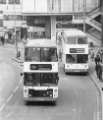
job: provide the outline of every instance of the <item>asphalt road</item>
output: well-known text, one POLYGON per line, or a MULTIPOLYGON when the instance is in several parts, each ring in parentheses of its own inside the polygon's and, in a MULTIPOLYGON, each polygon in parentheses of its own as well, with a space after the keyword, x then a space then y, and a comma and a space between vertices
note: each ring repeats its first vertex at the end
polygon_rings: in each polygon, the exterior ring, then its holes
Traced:
POLYGON ((11 58, 14 53, 4 48, 0 49, 0 55, 2 59, 0 64, 0 72, 2 71, 5 73, 0 75, 2 78, 0 79, 1 83, 0 88, 1 88, 0 97, 2 100, 0 108, 0 120, 100 120, 99 117, 99 104, 100 99, 98 91, 89 76, 90 75, 85 76, 77 75, 66 75, 64 74, 62 66, 60 68, 59 74, 60 78, 59 85, 59 97, 56 105, 53 105, 49 103, 39 103, 41 102, 35 103, 30 103, 27 105, 25 105, 22 96, 22 78, 20 77, 20 73, 21 71, 17 64, 9 59, 7 61, 7 58, 11 58), (4 74, 8 77, 4 79, 6 82, 3 81, 4 74), (1 87, 2 84, 4 83, 4 87, 1 87), (3 66, 5 68, 1 69, 3 66), (8 70, 6 70, 7 67, 8 70))

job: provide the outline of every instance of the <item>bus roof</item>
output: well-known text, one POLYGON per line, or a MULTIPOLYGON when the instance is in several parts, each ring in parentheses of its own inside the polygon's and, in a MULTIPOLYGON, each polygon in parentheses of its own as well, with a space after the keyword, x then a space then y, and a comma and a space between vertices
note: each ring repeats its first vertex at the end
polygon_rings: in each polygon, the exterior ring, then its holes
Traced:
POLYGON ((86 37, 86 35, 83 31, 76 29, 66 29, 62 32, 67 36, 70 37, 74 37, 72 36, 76 37, 77 36, 86 37))
POLYGON ((28 47, 56 47, 56 43, 49 39, 34 39, 30 40, 27 40, 27 42, 25 46, 28 47))

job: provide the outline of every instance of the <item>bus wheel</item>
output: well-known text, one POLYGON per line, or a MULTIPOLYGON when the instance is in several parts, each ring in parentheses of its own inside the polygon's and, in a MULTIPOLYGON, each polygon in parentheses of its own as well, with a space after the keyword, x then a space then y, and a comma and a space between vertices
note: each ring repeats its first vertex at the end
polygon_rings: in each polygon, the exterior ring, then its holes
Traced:
POLYGON ((89 73, 88 72, 84 72, 83 75, 88 75, 89 73))
POLYGON ((52 101, 52 105, 56 106, 54 105, 56 105, 56 101, 52 101))
POLYGON ((24 104, 27 105, 28 105, 29 101, 25 100, 24 99, 24 104))

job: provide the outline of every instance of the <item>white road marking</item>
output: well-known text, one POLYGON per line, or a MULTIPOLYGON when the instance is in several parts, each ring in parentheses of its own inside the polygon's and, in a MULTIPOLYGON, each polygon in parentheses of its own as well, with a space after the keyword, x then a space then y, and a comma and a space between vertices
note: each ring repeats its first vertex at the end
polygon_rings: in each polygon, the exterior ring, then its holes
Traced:
POLYGON ((2 91, 2 88, 0 88, 0 91, 2 91))
POLYGON ((21 79, 18 85, 19 87, 22 82, 22 79, 21 79))
POLYGON ((76 108, 73 108, 72 111, 75 112, 77 111, 76 108))
POLYGON ((13 94, 11 94, 8 98, 6 102, 9 102, 13 96, 13 94))
POLYGON ((103 120, 103 90, 101 94, 102 96, 102 120, 103 120))
POLYGON ((12 98, 16 92, 19 88, 20 84, 22 83, 22 79, 21 79, 18 84, 16 88, 14 89, 12 93, 8 98, 3 104, 0 108, 0 112, 3 110, 6 105, 12 98))
POLYGON ((93 114, 93 120, 96 120, 97 117, 95 116, 97 116, 95 112, 93 114))
POLYGON ((0 108, 0 112, 3 110, 6 105, 6 103, 4 103, 0 108))
MULTIPOLYGON (((101 116, 102 117, 100 113, 101 112, 100 109, 100 104, 99 106, 100 102, 99 99, 99 95, 97 95, 97 112, 95 116, 95 119, 93 120, 100 120, 101 116)), ((101 93, 100 92, 100 94, 101 94, 101 93)), ((100 99, 101 99, 101 98, 100 97, 100 99)))
POLYGON ((100 120, 100 112, 97 112, 97 120, 100 120))
POLYGON ((14 89, 13 94, 16 93, 17 89, 18 91, 19 86, 18 86, 14 89))
POLYGON ((14 112, 9 112, 6 116, 6 118, 10 117, 13 113, 14 112))

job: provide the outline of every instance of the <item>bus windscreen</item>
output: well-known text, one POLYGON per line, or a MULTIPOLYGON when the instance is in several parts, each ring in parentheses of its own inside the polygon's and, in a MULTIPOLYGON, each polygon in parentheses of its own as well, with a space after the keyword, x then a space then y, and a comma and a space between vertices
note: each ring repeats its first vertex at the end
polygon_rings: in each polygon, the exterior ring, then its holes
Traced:
POLYGON ((70 44, 88 44, 87 39, 86 37, 68 37, 65 39, 65 43, 70 44))
POLYGON ((24 85, 25 85, 29 86, 28 85, 32 86, 30 85, 35 86, 42 86, 47 85, 47 86, 52 84, 53 85, 57 85, 59 78, 58 79, 58 74, 56 73, 24 73, 24 85))
POLYGON ((86 54, 66 54, 66 62, 69 63, 87 63, 88 61, 88 55, 86 54))

